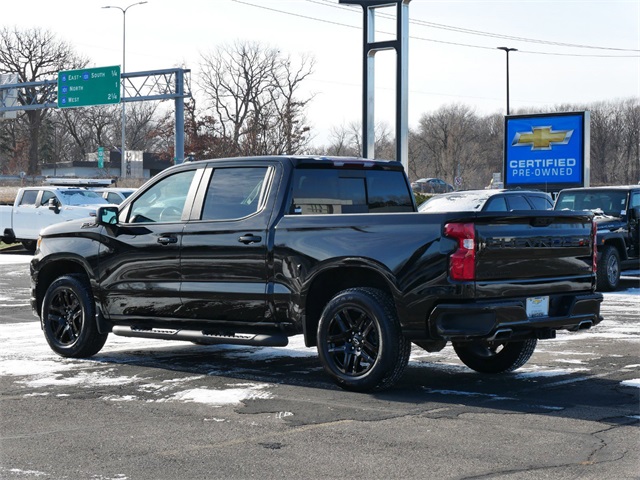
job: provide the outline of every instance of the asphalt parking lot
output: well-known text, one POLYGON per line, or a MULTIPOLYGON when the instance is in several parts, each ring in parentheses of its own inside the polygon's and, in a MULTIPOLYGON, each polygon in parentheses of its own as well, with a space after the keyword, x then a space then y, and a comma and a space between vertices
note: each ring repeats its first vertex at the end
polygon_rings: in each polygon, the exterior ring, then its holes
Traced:
POLYGON ((29 307, 28 255, 17 253, 0 253, 0 479, 94 479, 98 480, 255 478, 482 479, 640 479, 640 284, 636 275, 624 278, 624 290, 604 295, 604 322, 588 331, 558 334, 557 339, 541 341, 530 362, 516 372, 496 377, 477 374, 464 367, 449 346, 439 353, 428 353, 415 346, 407 372, 394 390, 375 394, 357 394, 339 390, 323 373, 314 349, 307 349, 296 336, 286 348, 199 346, 185 343, 110 337, 104 349, 90 360, 64 359, 52 354, 29 307))

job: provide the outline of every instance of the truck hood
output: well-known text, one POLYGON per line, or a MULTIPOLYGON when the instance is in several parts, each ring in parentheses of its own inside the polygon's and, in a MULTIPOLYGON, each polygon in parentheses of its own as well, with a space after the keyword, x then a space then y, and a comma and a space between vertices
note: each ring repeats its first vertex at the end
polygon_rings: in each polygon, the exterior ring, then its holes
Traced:
POLYGON ((110 205, 111 204, 104 204, 93 204, 71 205, 62 205, 60 208, 61 211, 68 212, 78 212, 78 214, 83 214, 88 215, 92 212, 95 213, 98 207, 110 205))
POLYGON ((83 218, 65 221, 48 226, 41 230, 40 234, 42 237, 58 235, 74 234, 81 230, 84 230, 92 228, 98 228, 99 226, 95 221, 95 217, 91 217, 87 215, 83 218))
POLYGON ((604 215, 596 215, 594 218, 598 231, 613 231, 617 230, 621 228, 625 225, 620 217, 615 217, 604 215))

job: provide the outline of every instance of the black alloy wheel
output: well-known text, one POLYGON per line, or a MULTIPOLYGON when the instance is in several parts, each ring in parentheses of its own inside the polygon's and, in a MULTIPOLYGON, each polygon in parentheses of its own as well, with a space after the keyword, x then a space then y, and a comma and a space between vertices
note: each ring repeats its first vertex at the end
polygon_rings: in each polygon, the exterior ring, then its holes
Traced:
POLYGON ((100 350, 106 341, 108 334, 99 334, 95 320, 95 307, 88 283, 85 277, 78 275, 66 275, 58 278, 51 284, 46 293, 43 301, 41 317, 44 334, 47 341, 52 349, 61 356, 79 358, 92 356, 100 350))
POLYGON ((399 379, 408 362, 411 345, 401 333, 394 306, 389 296, 380 290, 368 288, 354 288, 340 292, 328 303, 323 312, 318 327, 318 351, 325 370, 340 387, 350 390, 358 391, 381 390, 390 387, 399 379))
POLYGON ((524 365, 531 357, 537 345, 537 339, 534 338, 521 341, 497 342, 488 342, 484 341, 472 342, 452 342, 453 347, 460 360, 467 366, 473 370, 482 373, 496 374, 510 372, 524 365))

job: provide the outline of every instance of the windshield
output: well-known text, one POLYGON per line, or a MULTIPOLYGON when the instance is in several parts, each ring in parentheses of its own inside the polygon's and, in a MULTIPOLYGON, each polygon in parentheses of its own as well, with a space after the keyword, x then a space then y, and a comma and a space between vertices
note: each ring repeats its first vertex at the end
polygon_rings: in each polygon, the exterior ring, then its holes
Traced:
POLYGON ((555 210, 583 210, 596 212, 600 209, 605 215, 612 216, 623 216, 626 210, 627 192, 623 191, 591 190, 573 191, 561 192, 556 202, 555 210))
POLYGON ((486 202, 494 193, 488 192, 472 192, 458 192, 449 194, 435 196, 420 205, 418 210, 421 212, 445 212, 480 211, 486 202))
POLYGON ((64 190, 60 190, 57 192, 60 197, 63 204, 68 205, 72 205, 103 204, 108 204, 107 200, 92 191, 79 189, 68 189, 64 190))

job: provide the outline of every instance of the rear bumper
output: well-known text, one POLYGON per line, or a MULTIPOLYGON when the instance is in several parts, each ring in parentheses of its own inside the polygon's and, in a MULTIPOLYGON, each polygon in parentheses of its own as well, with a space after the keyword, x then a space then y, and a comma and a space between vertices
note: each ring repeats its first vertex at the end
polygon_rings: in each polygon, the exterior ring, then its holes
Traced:
POLYGON ((490 339, 528 337, 548 338, 554 336, 556 330, 576 330, 588 328, 599 323, 603 319, 600 315, 600 305, 604 297, 599 292, 580 295, 549 295, 549 315, 529 318, 526 312, 526 297, 502 301, 480 302, 465 304, 441 304, 434 308, 428 318, 428 328, 432 337, 450 340, 477 339, 490 339))

